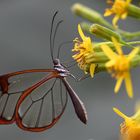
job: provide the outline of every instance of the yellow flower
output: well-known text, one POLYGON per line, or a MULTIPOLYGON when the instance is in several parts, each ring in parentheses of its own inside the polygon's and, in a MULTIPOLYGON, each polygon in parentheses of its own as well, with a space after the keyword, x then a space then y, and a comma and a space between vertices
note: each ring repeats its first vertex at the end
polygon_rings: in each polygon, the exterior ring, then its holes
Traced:
POLYGON ((115 14, 115 15, 112 22, 115 28, 116 26, 117 28, 117 23, 119 19, 126 19, 127 15, 128 15, 128 11, 127 8, 130 3, 132 0, 115 0, 114 4, 113 1, 109 0, 108 1, 108 3, 111 3, 113 5, 111 9, 106 9, 105 14, 104 12, 104 16, 109 16, 113 14, 115 14))
POLYGON ((105 45, 102 45, 101 47, 103 51, 110 60, 105 64, 105 65, 109 72, 110 73, 112 74, 112 78, 113 77, 117 80, 116 85, 114 91, 116 94, 119 90, 123 80, 125 81, 126 90, 128 94, 128 96, 132 98, 133 96, 133 91, 131 79, 130 74, 130 63, 134 56, 138 53, 139 49, 140 48, 135 48, 131 53, 126 56, 124 55, 120 45, 115 38, 112 38, 113 43, 117 52, 118 53, 112 52, 114 51, 110 49, 109 46, 105 45))
MULTIPOLYGON (((78 31, 80 36, 82 40, 81 42, 77 37, 74 41, 75 45, 74 44, 74 49, 71 51, 76 52, 75 56, 74 54, 73 57, 77 62, 80 68, 86 72, 84 73, 87 73, 86 68, 87 64, 85 58, 87 55, 93 52, 94 52, 91 39, 89 38, 91 37, 86 37, 83 32, 80 25, 78 25, 78 31)), ((96 65, 92 63, 90 64, 89 65, 89 71, 92 78, 94 75, 94 73, 96 65)))
POLYGON ((121 112, 116 108, 113 108, 114 111, 121 117, 125 120, 120 126, 121 128, 121 136, 122 134, 121 138, 124 140, 140 140, 140 110, 136 112, 136 114, 134 116, 130 117, 127 116, 121 112))

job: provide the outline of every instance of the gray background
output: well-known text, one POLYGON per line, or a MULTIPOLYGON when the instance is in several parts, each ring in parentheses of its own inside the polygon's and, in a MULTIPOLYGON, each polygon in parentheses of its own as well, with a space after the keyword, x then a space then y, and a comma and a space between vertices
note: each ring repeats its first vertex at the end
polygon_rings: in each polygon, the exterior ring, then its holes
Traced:
MULTIPOLYGON (((41 68, 51 68, 51 63, 49 47, 49 36, 51 19, 53 14, 55 10, 59 10, 60 12, 57 20, 64 19, 64 22, 61 26, 58 33, 56 41, 56 49, 60 42, 71 40, 78 36, 77 29, 77 24, 82 20, 73 15, 70 10, 71 5, 77 1, 75 0, 0 0, 0 69, 0 74, 4 74, 10 72, 26 69, 41 68)), ((15 125, 4 125, 0 126, 0 139, 11 140, 80 140, 117 140, 119 133, 119 125, 123 120, 115 114, 112 110, 113 106, 120 108, 123 112, 129 115, 132 115, 134 111, 135 102, 139 99, 140 95, 139 86, 140 79, 139 68, 133 70, 132 73, 134 89, 134 95, 135 95, 133 100, 129 99, 125 91, 124 84, 117 96, 113 93, 113 89, 116 82, 111 78, 109 74, 103 73, 96 75, 94 79, 88 79, 79 83, 75 83, 74 81, 70 79, 71 84, 77 93, 84 102, 88 112, 88 118, 89 118, 87 126, 83 125, 77 118, 74 112, 73 106, 70 101, 64 114, 58 123, 54 127, 49 130, 40 133, 36 133, 26 132, 21 130, 15 125)), ((106 6, 104 0, 85 0, 78 1, 89 6, 103 13, 106 6)), ((122 21, 120 27, 131 31, 135 31, 139 29, 139 22, 128 18, 126 22, 122 21)), ((62 61, 70 59, 71 56, 70 51, 72 46, 68 45, 66 50, 63 50, 61 54, 62 61)), ((77 67, 73 67, 72 72, 77 76, 83 75, 77 67)))

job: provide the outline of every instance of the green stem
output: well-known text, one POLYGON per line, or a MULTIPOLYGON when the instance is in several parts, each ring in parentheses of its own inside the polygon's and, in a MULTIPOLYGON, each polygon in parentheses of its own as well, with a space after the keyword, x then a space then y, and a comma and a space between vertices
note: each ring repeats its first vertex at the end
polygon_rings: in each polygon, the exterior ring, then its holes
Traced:
POLYGON ((128 44, 133 45, 140 45, 140 41, 134 41, 132 42, 128 42, 128 44))
POLYGON ((127 7, 128 12, 128 16, 130 16, 137 19, 140 19, 140 8, 132 4, 129 4, 128 9, 127 7))
MULTIPOLYGON (((115 47, 113 43, 111 42, 101 42, 99 43, 93 43, 94 50, 98 52, 98 51, 102 51, 101 50, 100 46, 104 45, 108 45, 112 50, 115 50, 115 47)), ((134 42, 129 42, 125 43, 128 45, 121 44, 121 46, 126 47, 132 49, 134 49, 136 45, 139 45, 140 47, 140 41, 132 41, 134 42), (133 45, 134 45, 134 46, 133 47, 133 45)))
MULTIPOLYGON (((131 64, 131 68, 135 68, 139 66, 140 66, 140 56, 138 55, 136 55, 131 62, 130 66, 131 64)), ((107 71, 107 68, 105 67, 105 63, 100 63, 102 64, 98 64, 96 69, 95 72, 95 73, 104 72, 102 71, 107 71)))
POLYGON ((140 37, 140 31, 136 32, 132 32, 132 33, 120 30, 119 29, 120 34, 126 39, 129 40, 140 37))
POLYGON ((94 52, 85 57, 86 63, 93 63, 97 64, 100 63, 104 63, 108 61, 109 60, 108 57, 103 53, 105 52, 98 52, 94 53, 94 52))
POLYGON ((98 64, 96 69, 95 70, 95 74, 100 72, 107 71, 107 68, 106 68, 104 63, 100 64, 98 64))
POLYGON ((140 66, 140 56, 138 55, 136 55, 131 62, 131 67, 134 68, 140 66))

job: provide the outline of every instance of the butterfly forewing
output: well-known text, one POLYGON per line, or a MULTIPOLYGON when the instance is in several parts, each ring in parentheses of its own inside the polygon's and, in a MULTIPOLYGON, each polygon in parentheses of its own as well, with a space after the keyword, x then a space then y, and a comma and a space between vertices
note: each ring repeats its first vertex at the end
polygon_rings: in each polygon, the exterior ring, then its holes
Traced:
MULTIPOLYGON (((22 99, 22 95, 21 98, 22 102, 18 104, 18 107, 16 113, 17 125, 23 129, 25 130, 32 131, 42 131, 51 127, 56 123, 63 113, 67 103, 67 91, 60 78, 53 78, 48 80, 42 84, 38 86, 32 91, 24 98, 24 94, 23 97, 23 101, 22 99)), ((24 93, 26 94, 28 91, 24 93)))
POLYGON ((39 81, 43 78, 47 76, 47 75, 51 73, 52 72, 45 70, 47 71, 38 71, 37 73, 37 70, 29 70, 27 71, 23 71, 9 74, 1 76, 0 77, 0 124, 6 124, 14 122, 14 120, 15 116, 14 116, 16 105, 21 95, 23 94, 24 90, 28 89, 30 87, 39 81))
POLYGON ((22 74, 10 77, 8 80, 9 85, 8 92, 9 93, 14 93, 18 91, 23 91, 30 87, 41 80, 42 79, 49 74, 45 72, 46 73, 30 73, 22 74))

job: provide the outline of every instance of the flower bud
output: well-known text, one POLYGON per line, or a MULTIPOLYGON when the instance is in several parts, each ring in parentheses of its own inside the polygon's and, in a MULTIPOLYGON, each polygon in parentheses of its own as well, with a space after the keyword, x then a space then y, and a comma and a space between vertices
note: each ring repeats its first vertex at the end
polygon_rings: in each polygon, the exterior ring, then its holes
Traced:
POLYGON ((98 24, 93 24, 90 28, 90 33, 94 34, 94 35, 107 40, 112 41, 112 37, 116 38, 119 42, 123 42, 119 34, 105 27, 98 24))
POLYGON ((110 28, 113 28, 111 24, 110 26, 110 23, 109 23, 103 18, 101 14, 96 11, 85 6, 81 4, 77 3, 72 6, 72 10, 76 15, 81 16, 81 17, 86 19, 93 23, 93 22, 96 23, 101 24, 110 28))

